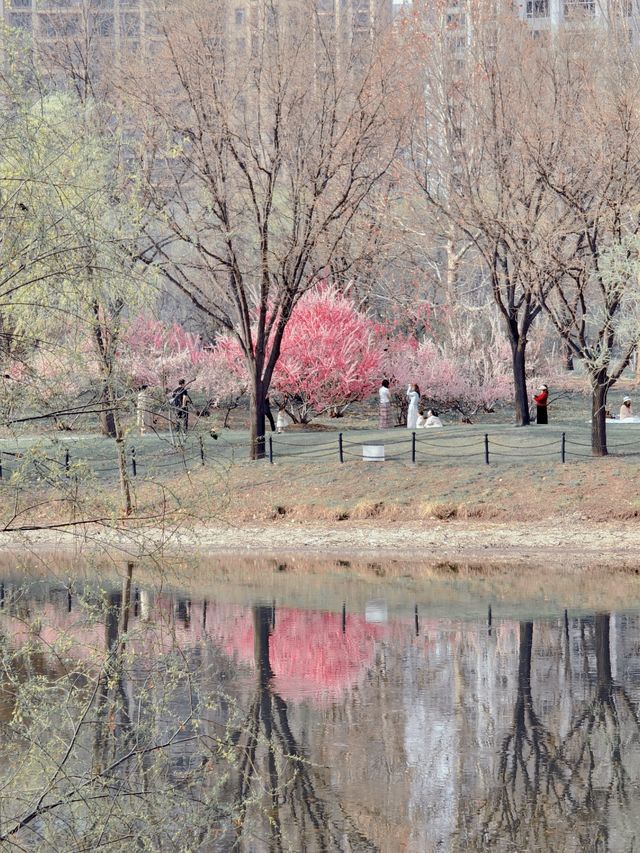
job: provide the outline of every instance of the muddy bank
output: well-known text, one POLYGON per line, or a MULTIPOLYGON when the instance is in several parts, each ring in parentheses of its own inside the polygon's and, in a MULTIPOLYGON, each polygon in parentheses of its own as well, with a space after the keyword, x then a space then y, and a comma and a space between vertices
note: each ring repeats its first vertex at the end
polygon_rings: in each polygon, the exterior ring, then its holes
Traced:
POLYGON ((602 569, 640 573, 640 525, 632 522, 596 523, 569 518, 559 522, 494 523, 465 521, 429 521, 395 524, 372 521, 305 524, 286 520, 259 524, 177 527, 173 530, 155 529, 117 531, 91 525, 78 529, 0 535, 0 548, 5 553, 26 549, 67 550, 89 553, 115 550, 131 557, 168 554, 187 556, 227 555, 236 557, 277 558, 306 555, 318 559, 376 559, 401 562, 412 575, 452 564, 474 564, 479 572, 484 564, 507 571, 516 567, 531 567, 566 573, 602 569))

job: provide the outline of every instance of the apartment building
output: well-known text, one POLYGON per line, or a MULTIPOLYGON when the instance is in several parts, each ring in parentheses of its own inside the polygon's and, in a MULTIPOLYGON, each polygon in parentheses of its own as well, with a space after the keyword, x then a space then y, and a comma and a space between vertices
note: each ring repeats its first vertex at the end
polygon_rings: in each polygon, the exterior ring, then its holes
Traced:
POLYGON ((625 21, 631 25, 638 14, 637 0, 518 0, 517 6, 522 17, 530 23, 535 30, 557 30, 560 26, 582 25, 586 23, 609 25, 625 21))
MULTIPOLYGON (((632 39, 638 40, 640 29, 640 0, 513 0, 512 7, 519 16, 528 23, 536 36, 541 36, 546 33, 551 34, 565 27, 603 26, 622 27, 628 30, 632 39)), ((396 0, 394 7, 394 17, 398 17, 416 7, 420 7, 427 15, 432 14, 438 17, 444 12, 446 24, 452 31, 457 30, 463 43, 462 31, 467 30, 477 10, 477 0, 451 0, 449 4, 432 3, 428 0, 396 0)))
MULTIPOLYGON (((154 0, 0 0, 0 18, 11 27, 23 33, 31 35, 37 44, 55 43, 60 38, 68 39, 87 33, 118 50, 125 45, 134 49, 141 44, 152 44, 157 35, 157 20, 153 10, 155 5, 154 0)), ((343 38, 356 40, 368 36, 375 27, 389 23, 392 18, 393 0, 314 0, 319 22, 326 31, 334 31, 343 38)), ((302 5, 296 0, 202 0, 202 2, 216 4, 218 14, 222 3, 226 6, 226 38, 230 39, 240 54, 247 52, 263 27, 268 27, 278 15, 292 15, 302 5)))

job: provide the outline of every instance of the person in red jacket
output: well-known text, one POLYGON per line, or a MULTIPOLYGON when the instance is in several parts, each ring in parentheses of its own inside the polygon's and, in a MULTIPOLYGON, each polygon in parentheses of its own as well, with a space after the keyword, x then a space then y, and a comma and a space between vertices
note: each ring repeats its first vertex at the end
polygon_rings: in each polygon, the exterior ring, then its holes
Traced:
POLYGON ((547 404, 548 398, 548 389, 546 385, 542 384, 539 389, 539 393, 533 396, 533 400, 536 405, 536 420, 538 424, 548 424, 547 404))

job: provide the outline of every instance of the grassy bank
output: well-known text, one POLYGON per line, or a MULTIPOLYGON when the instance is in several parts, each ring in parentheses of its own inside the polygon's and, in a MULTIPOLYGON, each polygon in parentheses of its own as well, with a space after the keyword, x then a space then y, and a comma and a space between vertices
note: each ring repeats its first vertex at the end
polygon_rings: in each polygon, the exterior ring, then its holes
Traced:
MULTIPOLYGON (((127 458, 135 496, 136 514, 144 524, 204 525, 237 524, 322 523, 346 527, 349 522, 374 521, 381 526, 423 521, 538 522, 571 518, 583 522, 629 521, 640 513, 640 489, 637 482, 640 458, 640 425, 611 425, 608 431, 611 456, 597 460, 590 457, 589 398, 579 392, 561 397, 551 407, 550 426, 519 429, 507 422, 508 411, 483 415, 482 422, 471 425, 450 422, 441 430, 417 431, 415 446, 408 429, 375 430, 372 412, 279 434, 269 435, 273 463, 248 461, 248 433, 240 429, 223 430, 215 441, 210 435, 210 421, 196 421, 184 449, 175 449, 168 434, 139 436, 132 428, 127 436, 127 458), (364 462, 362 446, 384 443, 385 462, 364 462)), ((3 528, 60 523, 92 518, 117 520, 120 512, 115 443, 94 433, 26 433, 0 437, 2 476, 0 480, 0 514, 3 528)))

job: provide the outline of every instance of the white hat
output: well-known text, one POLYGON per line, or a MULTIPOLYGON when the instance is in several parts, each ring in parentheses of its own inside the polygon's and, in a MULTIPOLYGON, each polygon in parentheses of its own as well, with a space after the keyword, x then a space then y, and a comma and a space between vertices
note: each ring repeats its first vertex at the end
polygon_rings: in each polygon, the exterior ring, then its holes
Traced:
POLYGON ((623 399, 623 403, 631 402, 631 398, 629 396, 625 396, 623 399))

